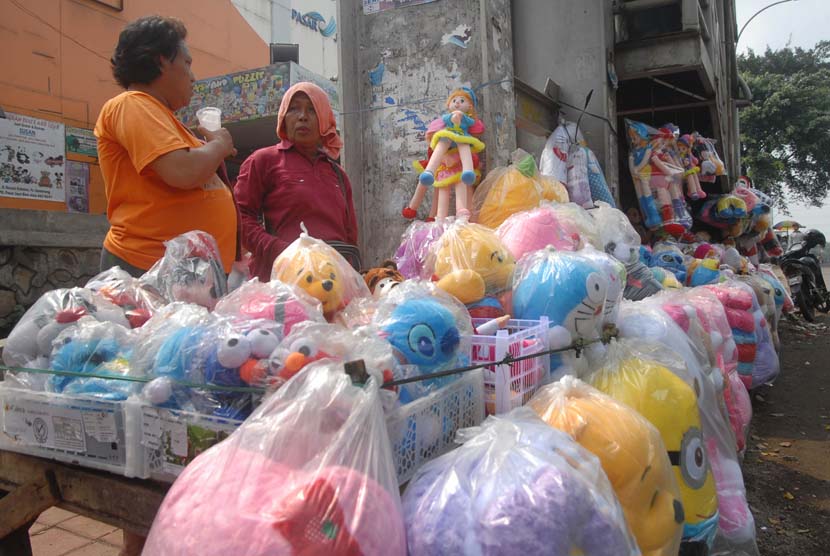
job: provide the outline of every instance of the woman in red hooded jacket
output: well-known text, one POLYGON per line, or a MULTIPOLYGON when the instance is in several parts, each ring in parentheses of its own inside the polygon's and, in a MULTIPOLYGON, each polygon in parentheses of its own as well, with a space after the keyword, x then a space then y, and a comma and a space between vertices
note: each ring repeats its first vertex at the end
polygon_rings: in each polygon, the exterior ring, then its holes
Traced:
POLYGON ((302 223, 310 236, 327 241, 359 271, 358 232, 350 180, 336 160, 343 144, 337 133, 334 115, 326 93, 318 86, 308 82, 301 82, 290 87, 281 101, 277 126, 278 144, 255 151, 243 162, 235 187, 235 193, 241 214, 243 247, 252 253, 251 273, 263 281, 269 280, 273 262, 280 253, 300 235, 302 223))

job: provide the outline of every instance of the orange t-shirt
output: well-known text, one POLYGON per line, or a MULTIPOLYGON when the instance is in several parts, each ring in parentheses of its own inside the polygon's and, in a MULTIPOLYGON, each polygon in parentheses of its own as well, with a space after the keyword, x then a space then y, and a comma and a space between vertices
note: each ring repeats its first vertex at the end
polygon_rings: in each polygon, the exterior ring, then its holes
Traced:
POLYGON ((176 150, 199 147, 203 144, 187 130, 169 109, 151 95, 135 91, 127 91, 108 101, 102 109, 94 130, 98 143, 99 164, 104 178, 110 228, 104 240, 104 248, 138 268, 149 269, 164 253, 164 242, 188 231, 202 230, 211 234, 217 241, 225 271, 230 272, 236 249, 237 215, 231 191, 216 175, 200 188, 185 190, 169 186, 150 168, 150 164, 163 155, 176 150))

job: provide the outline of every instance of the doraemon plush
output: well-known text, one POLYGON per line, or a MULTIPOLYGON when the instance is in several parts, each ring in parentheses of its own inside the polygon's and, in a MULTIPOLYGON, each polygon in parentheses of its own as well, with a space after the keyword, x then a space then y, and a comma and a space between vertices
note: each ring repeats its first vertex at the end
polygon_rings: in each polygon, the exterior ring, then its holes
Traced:
POLYGON ((608 284, 603 315, 600 325, 600 330, 604 326, 616 324, 620 305, 623 298, 623 289, 626 282, 626 268, 621 262, 611 255, 596 249, 589 245, 577 252, 590 260, 604 273, 608 284))
MULTIPOLYGON (((542 316, 548 317, 551 328, 551 348, 565 347, 578 338, 591 339, 598 337, 598 327, 602 319, 608 287, 608 282, 603 271, 587 258, 576 253, 560 252, 547 248, 524 258, 521 262, 514 278, 513 293, 513 313, 515 318, 539 320, 542 316)), ((559 354, 551 355, 551 373, 555 376, 568 370, 562 366, 565 358, 571 366, 574 362, 571 352, 564 358, 559 354)))
POLYGON ((541 554, 599 556, 633 556, 640 553, 626 524, 622 510, 597 459, 564 433, 545 424, 529 408, 518 408, 504 416, 487 418, 482 426, 459 431, 459 437, 465 440, 462 446, 426 464, 417 471, 402 497, 410 556, 422 556, 440 554, 541 554))
POLYGON ((684 514, 680 493, 665 446, 657 429, 638 413, 577 379, 566 376, 559 381, 545 386, 536 393, 528 405, 548 424, 571 435, 578 443, 598 457, 626 515, 628 523, 644 556, 677 556, 680 544, 684 514))

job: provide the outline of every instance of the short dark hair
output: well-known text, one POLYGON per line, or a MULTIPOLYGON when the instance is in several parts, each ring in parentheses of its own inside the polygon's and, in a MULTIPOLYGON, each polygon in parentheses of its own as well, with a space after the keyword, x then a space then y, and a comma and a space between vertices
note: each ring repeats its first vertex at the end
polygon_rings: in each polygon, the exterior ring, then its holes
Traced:
POLYGON ((134 83, 147 84, 155 80, 161 73, 159 61, 160 56, 173 60, 179 52, 181 42, 185 40, 187 31, 182 21, 176 18, 154 15, 140 18, 128 24, 120 34, 117 46, 111 60, 113 75, 117 82, 126 89, 134 83))

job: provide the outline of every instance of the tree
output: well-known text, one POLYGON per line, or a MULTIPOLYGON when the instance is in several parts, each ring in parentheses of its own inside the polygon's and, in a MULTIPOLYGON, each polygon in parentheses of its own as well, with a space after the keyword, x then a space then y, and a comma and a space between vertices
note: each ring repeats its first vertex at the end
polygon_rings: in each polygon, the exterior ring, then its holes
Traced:
POLYGON ((788 201, 799 201, 820 207, 830 188, 830 41, 822 41, 810 50, 786 48, 774 51, 768 48, 762 56, 751 51, 738 57, 738 69, 752 92, 753 100, 751 105, 740 112, 742 165, 756 187, 772 195, 778 204, 785 208, 788 201))

